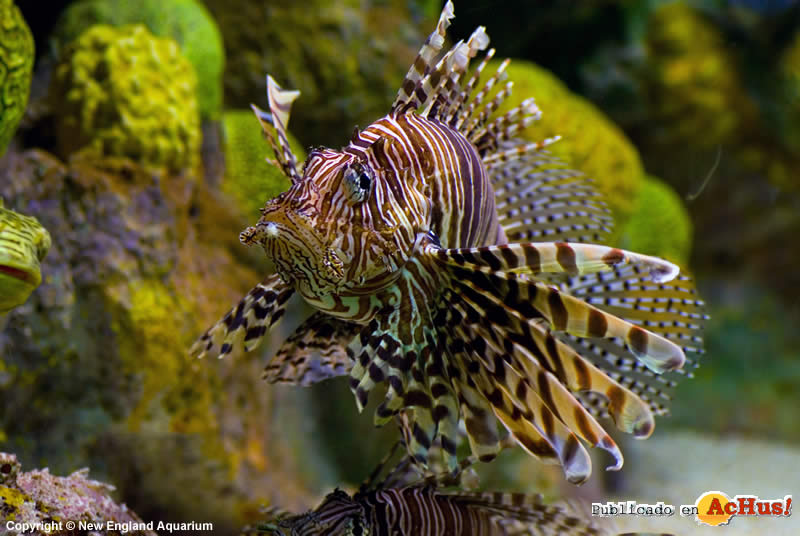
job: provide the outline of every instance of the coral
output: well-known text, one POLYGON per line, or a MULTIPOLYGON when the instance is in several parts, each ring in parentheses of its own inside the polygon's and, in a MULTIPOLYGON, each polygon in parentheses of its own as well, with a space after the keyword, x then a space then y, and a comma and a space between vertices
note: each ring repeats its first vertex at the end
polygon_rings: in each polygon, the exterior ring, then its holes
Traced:
POLYGON ((30 89, 34 56, 34 44, 33 37, 21 13, 11 0, 0 0, 0 119, 0 156, 2 156, 15 131, 18 124, 24 113, 30 89))
POLYGON ((87 522, 100 524, 106 528, 108 522, 118 523, 133 530, 115 529, 90 531, 89 534, 105 534, 116 536, 125 533, 134 536, 155 536, 155 532, 147 529, 144 521, 123 504, 118 504, 109 496, 115 487, 87 478, 89 469, 78 470, 67 477, 54 476, 46 469, 23 472, 17 458, 12 454, 0 453, 0 509, 4 528, 10 529, 18 524, 41 525, 52 530, 47 531, 36 529, 25 534, 60 536, 74 534, 74 530, 67 527, 66 522, 87 522))
POLYGON ((118 26, 133 24, 144 24, 153 35, 176 41, 185 57, 192 63, 198 80, 197 91, 198 110, 202 119, 216 120, 221 112, 222 102, 222 78, 225 60, 221 35, 214 20, 202 4, 195 0, 148 0, 136 2, 121 0, 80 0, 70 4, 60 17, 55 28, 53 40, 57 48, 62 50, 91 26, 99 24, 118 26))
POLYGON ((59 150, 65 156, 77 151, 93 157, 126 156, 144 164, 176 171, 194 166, 198 160, 201 135, 195 90, 196 80, 191 64, 183 57, 175 41, 152 36, 144 26, 138 25, 116 28, 100 25, 91 28, 70 45, 57 68, 51 94, 58 113, 56 117, 59 150))
POLYGON ((671 2, 660 6, 650 14, 645 35, 646 67, 644 90, 650 113, 649 126, 664 143, 676 144, 681 147, 691 144, 701 149, 735 141, 747 124, 751 124, 757 114, 754 103, 748 97, 739 78, 736 63, 726 49, 723 37, 715 27, 685 2, 671 2))
POLYGON ((0 197, 0 315, 26 301, 31 292, 41 283, 40 263, 49 250, 51 239, 47 230, 43 228, 35 218, 29 217, 4 208, 4 200, 0 197))
POLYGON ((403 0, 365 3, 357 0, 334 2, 315 0, 300 3, 290 0, 255 2, 248 0, 204 0, 221 28, 227 52, 227 64, 225 78, 225 99, 229 106, 243 108, 252 103, 266 103, 266 73, 270 74, 282 87, 301 90, 302 94, 292 112, 292 131, 306 145, 343 145, 356 125, 364 126, 387 113, 403 77, 433 22, 423 19, 420 15, 425 6, 403 0))
POLYGON ((689 215, 679 196, 668 185, 653 177, 647 177, 643 182, 638 195, 634 212, 622 232, 619 243, 620 247, 645 254, 657 256, 670 260, 684 267, 688 266, 692 240, 692 227, 689 215))
MULTIPOLYGON (((498 109, 502 113, 519 104, 525 99, 533 97, 544 115, 521 133, 522 137, 531 141, 540 140, 559 134, 563 138, 549 148, 551 152, 596 181, 598 188, 606 195, 606 199, 615 216, 618 225, 622 225, 633 211, 637 194, 644 172, 638 153, 619 128, 591 103, 569 91, 564 84, 548 71, 530 62, 515 60, 507 67, 508 79, 514 83, 512 96, 498 109)), ((484 71, 484 78, 495 72, 499 62, 493 60, 484 71)))
POLYGON ((259 352, 234 360, 192 361, 187 354, 192 341, 259 280, 265 271, 263 257, 237 243, 238 232, 247 224, 202 182, 149 169, 127 160, 71 160, 68 165, 39 150, 21 153, 10 152, 0 163, 0 176, 12 178, 0 183, 0 193, 14 209, 34 216, 52 232, 53 247, 42 263, 43 283, 27 302, 9 313, 7 326, 0 334, 0 427, 5 436, 4 445, 30 464, 45 460, 52 471, 65 472, 84 465, 118 486, 120 496, 143 517, 156 519, 168 512, 170 521, 212 521, 219 532, 228 533, 258 515, 258 506, 280 494, 285 503, 300 506, 317 474, 301 473, 305 468, 325 466, 309 458, 316 455, 301 445, 306 433, 292 431, 301 416, 287 417, 289 408, 301 407, 306 392, 294 390, 292 400, 277 401, 282 395, 260 381, 264 362, 259 352))
MULTIPOLYGON (((258 121, 250 110, 230 110, 222 115, 225 162, 225 174, 219 189, 234 200, 248 219, 257 218, 259 209, 263 207, 265 201, 274 197, 288 189, 290 182, 280 169, 264 159, 275 159, 273 151, 264 138, 258 121)), ((290 136, 290 144, 299 161, 304 160, 304 152, 294 138, 290 136)))

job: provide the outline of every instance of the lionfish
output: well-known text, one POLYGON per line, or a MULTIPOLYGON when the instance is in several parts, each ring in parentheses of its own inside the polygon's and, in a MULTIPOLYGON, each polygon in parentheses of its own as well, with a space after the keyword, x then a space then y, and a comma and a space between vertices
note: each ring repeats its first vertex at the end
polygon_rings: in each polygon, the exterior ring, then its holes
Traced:
POLYGON ((475 462, 474 457, 463 460, 455 473, 417 473, 407 456, 380 478, 390 454, 352 496, 338 488, 327 495, 318 507, 303 514, 295 515, 270 508, 271 520, 244 530, 244 534, 250 536, 267 534, 275 536, 338 536, 412 534, 416 536, 466 535, 473 536, 598 536, 616 533, 608 520, 591 518, 566 504, 547 504, 539 494, 462 491, 463 483, 460 475, 475 462))
POLYGON ((469 75, 469 61, 489 45, 484 26, 443 54, 445 31, 454 15, 450 1, 407 74, 389 113, 354 135, 343 150, 312 149, 301 171, 286 139, 290 106, 300 92, 284 90, 268 75, 269 114, 253 107, 283 172, 292 180, 289 190, 266 203, 257 224, 241 232, 240 242, 261 245, 277 268, 193 345, 192 355, 225 355, 253 349, 284 314, 289 298, 296 292, 317 310, 286 340, 266 369, 267 380, 305 385, 347 373, 360 411, 375 384, 387 384, 386 398, 376 411, 375 423, 381 425, 401 413, 408 417, 407 446, 414 459, 424 466, 430 445, 438 439, 455 468, 458 427, 463 422, 472 452, 484 462, 494 458, 506 429, 529 454, 562 466, 569 481, 579 483, 590 477, 592 460, 580 440, 608 451, 616 461, 609 469, 622 468, 622 452, 597 419, 610 416, 619 429, 645 439, 654 429, 654 415, 666 413, 670 389, 690 353, 701 353, 702 306, 688 278, 672 262, 592 243, 607 235, 612 218, 589 181, 579 173, 565 169, 542 149, 558 138, 529 143, 515 135, 542 115, 531 98, 504 114, 494 113, 511 91, 511 82, 497 89, 509 59, 479 88, 479 81, 493 49, 469 75))

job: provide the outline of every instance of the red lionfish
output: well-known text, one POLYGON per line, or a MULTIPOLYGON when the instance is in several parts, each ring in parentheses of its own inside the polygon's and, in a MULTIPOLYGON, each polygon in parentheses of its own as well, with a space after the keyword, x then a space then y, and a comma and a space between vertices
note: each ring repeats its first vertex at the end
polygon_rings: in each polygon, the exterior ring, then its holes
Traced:
POLYGON ((572 511, 564 504, 546 504, 538 494, 487 492, 467 492, 454 488, 462 486, 461 475, 475 460, 469 458, 462 461, 456 473, 442 473, 419 476, 414 472, 410 460, 406 456, 379 481, 386 459, 379 466, 353 496, 339 489, 328 494, 319 506, 311 511, 298 515, 272 510, 272 519, 244 532, 248 536, 268 534, 275 536, 386 536, 399 534, 421 536, 557 536, 598 536, 616 533, 608 520, 591 518, 572 511))
POLYGON ((291 105, 300 92, 283 90, 267 76, 270 115, 253 106, 282 170, 292 180, 289 190, 265 204, 260 220, 239 235, 244 244, 260 244, 277 268, 199 339, 190 352, 199 357, 252 350, 283 315, 289 298, 295 291, 317 310, 288 338, 266 369, 267 380, 305 385, 347 373, 360 410, 374 384, 388 383, 386 399, 375 412, 378 425, 401 413, 408 415, 407 443, 410 454, 424 466, 429 446, 438 439, 455 468, 458 426, 463 421, 473 454, 485 462, 496 455, 500 438, 496 418, 524 449, 547 462, 561 464, 570 482, 583 482, 591 473, 591 460, 579 438, 615 457, 614 469, 622 468, 623 454, 596 418, 611 416, 618 428, 643 439, 652 433, 655 414, 664 414, 676 374, 686 361, 685 352, 701 353, 702 306, 688 278, 668 261, 586 242, 600 240, 609 230, 612 218, 590 183, 578 173, 560 167, 541 149, 558 138, 528 144, 514 135, 542 115, 531 98, 502 116, 494 113, 511 91, 511 82, 494 93, 509 60, 479 89, 477 84, 493 50, 468 77, 469 61, 489 44, 483 26, 442 54, 453 6, 449 1, 405 78, 389 114, 359 131, 342 150, 313 149, 299 172, 285 133, 291 105))

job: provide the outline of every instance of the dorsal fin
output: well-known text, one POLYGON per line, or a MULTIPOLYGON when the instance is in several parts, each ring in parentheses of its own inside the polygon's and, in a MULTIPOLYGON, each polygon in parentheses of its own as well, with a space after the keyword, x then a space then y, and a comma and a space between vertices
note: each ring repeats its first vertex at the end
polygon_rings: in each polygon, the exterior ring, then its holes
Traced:
POLYGON ((267 88, 268 98, 271 114, 271 122, 277 133, 280 151, 275 151, 278 160, 285 173, 294 183, 300 181, 296 166, 297 159, 290 147, 286 131, 292 102, 299 97, 300 92, 296 90, 291 91, 283 90, 269 74, 267 80, 267 88))
POLYGON ((421 48, 413 64, 407 73, 395 100, 392 106, 392 113, 402 107, 406 109, 405 105, 412 104, 412 108, 416 110, 424 99, 420 99, 417 90, 422 86, 418 83, 430 70, 434 59, 444 45, 446 30, 450 26, 450 21, 454 16, 454 8, 452 2, 448 0, 441 14, 436 28, 427 39, 421 48))

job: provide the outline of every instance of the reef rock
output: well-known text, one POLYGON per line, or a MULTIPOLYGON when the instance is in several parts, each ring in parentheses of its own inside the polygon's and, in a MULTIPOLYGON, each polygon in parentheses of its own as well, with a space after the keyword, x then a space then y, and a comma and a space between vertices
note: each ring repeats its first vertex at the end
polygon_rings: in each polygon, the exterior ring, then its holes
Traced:
POLYGON ((10 153, 2 161, 0 192, 11 208, 35 217, 52 232, 53 247, 42 263, 43 282, 25 304, 11 311, 0 338, 0 441, 27 463, 45 463, 57 473, 85 466, 119 486, 120 496, 146 519, 212 521, 221 535, 254 519, 260 507, 280 497, 282 504, 304 507, 310 483, 326 486, 324 463, 315 458, 305 440, 310 433, 303 391, 274 389, 259 380, 265 363, 259 352, 234 360, 192 361, 187 354, 192 341, 265 273, 261 256, 242 247, 236 237, 245 224, 223 200, 198 181, 145 168, 125 159, 88 160, 73 157, 68 165, 37 149, 20 154, 10 153))
POLYGON ((75 533, 76 527, 70 528, 67 523, 82 523, 103 529, 80 531, 91 536, 129 534, 133 536, 155 536, 155 532, 147 530, 145 522, 123 504, 118 504, 109 496, 114 490, 113 486, 97 481, 88 479, 89 468, 77 471, 66 477, 53 476, 47 468, 23 472, 15 455, 0 452, 0 512, 4 529, 14 530, 18 527, 28 534, 39 536, 67 536, 75 533), (40 527, 31 530, 27 527, 40 527))

